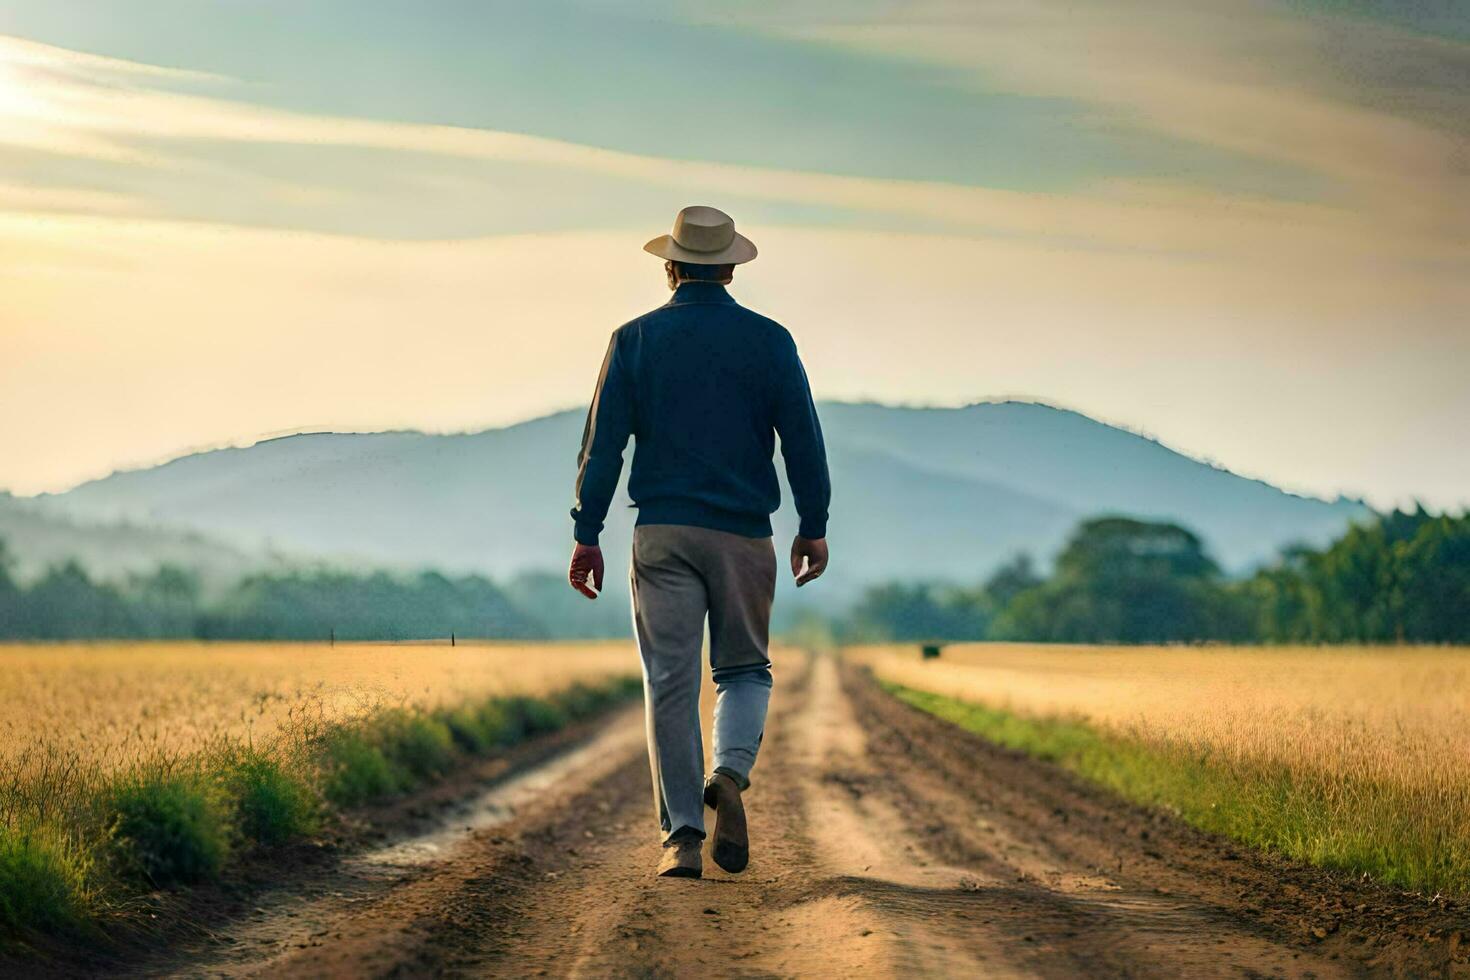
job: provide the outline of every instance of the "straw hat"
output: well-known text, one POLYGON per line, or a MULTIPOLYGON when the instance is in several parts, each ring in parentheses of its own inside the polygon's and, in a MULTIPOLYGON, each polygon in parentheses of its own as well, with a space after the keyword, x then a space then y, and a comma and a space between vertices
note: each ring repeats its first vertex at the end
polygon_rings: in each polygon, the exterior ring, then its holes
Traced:
POLYGON ((732 217, 715 208, 704 206, 690 206, 682 209, 675 219, 672 234, 660 236, 646 243, 643 250, 660 257, 690 264, 709 265, 741 264, 757 257, 757 249, 751 241, 736 232, 732 217))

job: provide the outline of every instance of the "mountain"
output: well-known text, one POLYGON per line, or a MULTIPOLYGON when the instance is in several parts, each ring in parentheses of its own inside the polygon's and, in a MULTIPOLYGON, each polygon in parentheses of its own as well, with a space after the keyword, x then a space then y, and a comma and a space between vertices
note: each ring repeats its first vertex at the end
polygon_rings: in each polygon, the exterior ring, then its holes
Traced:
MULTIPOLYGON (((1221 564, 1236 572, 1267 559, 1289 542, 1325 543, 1369 511, 1360 502, 1300 497, 1189 458, 1148 439, 1071 412, 1033 403, 1005 402, 941 409, 824 402, 821 406, 835 488, 831 527, 834 566, 820 590, 829 602, 868 582, 892 578, 976 580, 1019 550, 1047 561, 1079 520, 1102 512, 1176 520, 1201 534, 1221 564)), ((570 541, 569 507, 583 413, 570 410, 512 426, 466 434, 306 434, 189 456, 153 468, 122 472, 40 501, 49 511, 88 521, 128 521, 194 529, 243 549, 264 549, 394 567, 436 567, 450 572, 481 571, 500 577, 563 566, 570 541)), ((626 552, 632 515, 620 490, 604 541, 613 560, 626 552)), ((796 524, 787 502, 777 519, 777 534, 786 539, 796 524)))
POLYGON ((244 550, 188 529, 147 526, 126 520, 99 522, 76 519, 45 506, 0 492, 0 545, 14 575, 24 581, 37 578, 53 567, 75 559, 95 578, 118 581, 132 574, 148 574, 165 564, 193 569, 198 573, 206 589, 225 588, 246 574, 284 565, 286 560, 256 551, 244 550))
POLYGON ((1078 517, 1110 513, 1179 521, 1205 538, 1215 558, 1230 570, 1242 571, 1272 557, 1284 543, 1324 544, 1338 536, 1350 521, 1370 515, 1363 503, 1341 498, 1332 502, 1289 494, 1267 483, 1242 477, 1176 452, 1154 441, 1074 412, 1030 402, 981 403, 954 410, 891 407, 873 404, 834 404, 823 407, 823 420, 848 447, 878 450, 894 459, 957 478, 998 484, 1065 508, 1078 517))

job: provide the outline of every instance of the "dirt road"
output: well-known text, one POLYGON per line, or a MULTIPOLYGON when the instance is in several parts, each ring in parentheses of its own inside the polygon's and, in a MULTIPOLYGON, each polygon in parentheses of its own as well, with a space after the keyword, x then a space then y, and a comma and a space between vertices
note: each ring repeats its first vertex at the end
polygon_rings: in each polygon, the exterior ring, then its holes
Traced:
POLYGON ((435 828, 316 874, 287 898, 272 896, 245 920, 214 930, 218 938, 143 972, 184 976, 1044 976, 1353 976, 1373 972, 1470 976, 1450 927, 1462 914, 1232 849, 1160 817, 1120 804, 1053 769, 987 746, 887 698, 865 678, 821 657, 786 667, 749 803, 753 856, 748 872, 730 877, 709 864, 702 882, 652 878, 658 853, 639 715, 625 711, 587 744, 495 786, 435 828))

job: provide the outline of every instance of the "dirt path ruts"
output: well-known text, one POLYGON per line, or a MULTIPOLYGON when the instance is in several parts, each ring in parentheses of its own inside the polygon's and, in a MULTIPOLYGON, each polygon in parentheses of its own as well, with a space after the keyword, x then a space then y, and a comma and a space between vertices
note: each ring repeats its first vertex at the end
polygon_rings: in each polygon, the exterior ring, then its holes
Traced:
POLYGON ((870 681, 825 657, 785 666, 755 783, 748 796, 754 858, 746 874, 730 877, 708 863, 704 881, 653 879, 658 852, 639 722, 627 714, 550 775, 501 800, 514 810, 454 838, 442 831, 386 851, 387 863, 358 858, 310 897, 273 907, 216 947, 170 971, 181 976, 976 976, 1347 976, 1375 973, 1470 976, 1470 969, 1454 960, 1454 909, 1418 909, 1368 885, 1356 890, 1330 875, 1248 854, 1112 799, 1051 768, 985 744, 887 698, 870 681), (1437 944, 1413 935, 1419 929, 1441 932, 1437 944))

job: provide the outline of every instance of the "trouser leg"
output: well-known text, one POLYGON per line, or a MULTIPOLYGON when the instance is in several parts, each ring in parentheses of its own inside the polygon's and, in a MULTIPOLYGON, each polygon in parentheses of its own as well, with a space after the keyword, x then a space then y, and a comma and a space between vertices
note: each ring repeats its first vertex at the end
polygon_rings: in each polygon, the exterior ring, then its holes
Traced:
POLYGON ((702 794, 704 757, 699 714, 699 694, 702 667, 700 654, 708 605, 706 587, 701 577, 653 527, 636 529, 631 577, 635 627, 644 672, 647 727, 654 795, 661 826, 665 836, 686 826, 704 834, 702 794))
POLYGON ((730 776, 743 790, 747 785, 763 737, 772 684, 768 651, 770 617, 776 578, 776 562, 771 540, 725 536, 707 567, 703 567, 709 589, 711 660, 717 693, 714 724, 714 770, 730 776))
POLYGON ((742 790, 748 787, 749 779, 763 736, 772 683, 770 670, 761 668, 723 674, 720 670, 715 671, 717 697, 714 718, 714 771, 728 774, 742 790))

